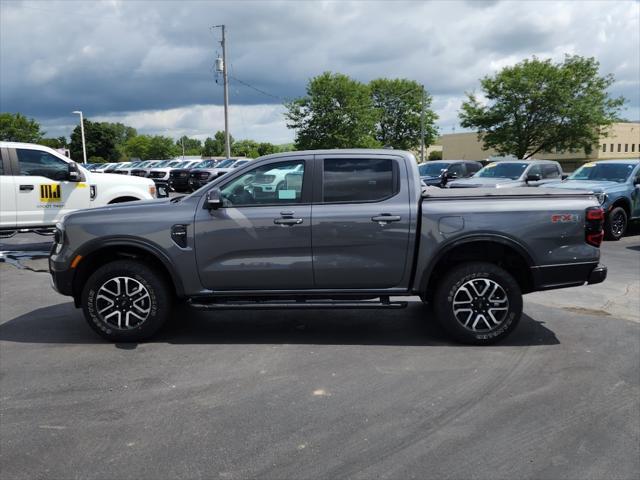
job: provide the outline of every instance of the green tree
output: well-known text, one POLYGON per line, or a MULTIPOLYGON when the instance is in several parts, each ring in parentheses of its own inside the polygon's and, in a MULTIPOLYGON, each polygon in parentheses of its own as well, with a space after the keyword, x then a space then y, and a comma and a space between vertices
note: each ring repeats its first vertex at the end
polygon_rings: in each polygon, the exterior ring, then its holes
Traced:
POLYGON ((442 160, 443 156, 443 152, 440 150, 441 151, 437 151, 433 150, 435 151, 431 151, 428 156, 428 160, 442 160))
POLYGON ((147 153, 148 159, 170 159, 176 157, 178 153, 178 150, 172 138, 158 135, 150 137, 149 147, 147 153))
POLYGON ((66 147, 66 140, 63 136, 58 138, 43 138, 37 141, 38 144, 47 146, 54 149, 57 149, 66 147))
POLYGON ((375 138, 375 128, 377 120, 377 114, 372 104, 369 87, 343 74, 327 72, 310 80, 307 86, 306 95, 285 104, 287 111, 285 115, 288 127, 296 130, 295 146, 299 149, 374 147, 380 144, 375 138))
POLYGON ((277 146, 272 144, 268 142, 262 142, 257 146, 257 150, 258 156, 262 156, 271 154, 276 153, 280 151, 277 146))
MULTIPOLYGON (((422 113, 422 86, 415 81, 404 79, 391 79, 379 78, 369 83, 374 108, 378 110, 378 119, 375 136, 378 142, 385 146, 390 146, 396 149, 408 150, 420 145, 422 113)), ((424 137, 425 145, 431 145, 435 140, 438 132, 436 126, 437 114, 431 109, 432 97, 425 91, 424 100, 424 137)))
POLYGON ((231 152, 233 156, 242 156, 252 158, 256 158, 260 156, 259 152, 258 150, 259 146, 258 142, 252 141, 254 140, 240 140, 233 143, 231 152))
MULTIPOLYGON (((101 157, 110 162, 117 161, 120 155, 116 147, 116 134, 107 124, 98 122, 93 122, 85 118, 84 125, 87 157, 101 157)), ((83 159, 81 130, 79 125, 72 131, 69 147, 72 158, 78 160, 83 159)))
MULTIPOLYGON (((214 136, 214 138, 209 137, 205 140, 203 148, 203 156, 207 157, 218 156, 223 156, 225 153, 225 133, 222 131, 217 131, 214 136)), ((230 141, 231 147, 233 147, 234 139, 230 134, 230 141)))
POLYGON ((0 114, 0 140, 17 142, 36 143, 41 139, 45 132, 41 131, 39 123, 32 118, 28 118, 18 112, 14 114, 6 112, 0 114))
POLYGON ((482 102, 473 94, 468 94, 468 99, 462 105, 460 115, 462 127, 476 129, 485 149, 494 148, 501 154, 512 154, 520 158, 528 158, 542 151, 562 151, 583 149, 588 153, 599 141, 600 136, 605 134, 609 125, 614 122, 625 100, 621 97, 611 98, 606 91, 614 80, 613 75, 599 76, 599 64, 595 59, 567 55, 562 63, 553 63, 549 60, 530 59, 503 69, 493 77, 488 76, 481 79, 482 91, 488 102, 482 102))
POLYGON ((203 146, 202 145, 202 141, 198 139, 194 139, 190 138, 185 135, 176 141, 176 146, 178 149, 180 155, 183 150, 183 144, 184 146, 184 151, 185 155, 201 155, 203 146))
POLYGON ((150 145, 150 137, 147 135, 137 135, 127 140, 124 146, 124 151, 128 157, 132 158, 145 159, 149 158, 148 154, 150 145))

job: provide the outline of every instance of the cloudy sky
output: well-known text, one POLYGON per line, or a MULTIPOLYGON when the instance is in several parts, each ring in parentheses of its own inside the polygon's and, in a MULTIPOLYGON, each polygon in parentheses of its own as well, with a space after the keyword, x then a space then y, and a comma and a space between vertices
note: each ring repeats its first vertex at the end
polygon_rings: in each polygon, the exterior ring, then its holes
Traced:
POLYGON ((603 73, 613 73, 617 80, 610 93, 625 96, 629 101, 623 117, 640 120, 640 3, 636 1, 467 1, 397 2, 371 1, 343 2, 297 1, 107 1, 24 1, 0 0, 0 111, 20 112, 40 120, 49 136, 68 135, 78 119, 70 112, 79 108, 92 120, 121 121, 143 132, 177 137, 183 134, 204 138, 223 128, 222 85, 215 82, 214 61, 220 52, 219 33, 212 25, 227 24, 229 72, 231 76, 230 101, 231 133, 236 137, 283 143, 294 139, 284 122, 282 100, 304 95, 306 80, 325 71, 343 72, 363 82, 379 77, 404 77, 422 82, 433 96, 442 134, 460 130, 457 115, 465 91, 478 89, 478 78, 533 55, 561 61, 565 53, 597 57, 603 73))

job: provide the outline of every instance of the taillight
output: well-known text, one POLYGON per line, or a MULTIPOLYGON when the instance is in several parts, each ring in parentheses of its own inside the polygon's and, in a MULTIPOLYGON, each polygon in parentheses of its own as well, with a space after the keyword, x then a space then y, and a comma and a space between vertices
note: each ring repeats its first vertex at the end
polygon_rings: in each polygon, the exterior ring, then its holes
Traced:
POLYGON ((604 210, 600 207, 587 207, 585 214, 585 242, 596 247, 600 247, 604 237, 603 227, 604 225, 604 210))

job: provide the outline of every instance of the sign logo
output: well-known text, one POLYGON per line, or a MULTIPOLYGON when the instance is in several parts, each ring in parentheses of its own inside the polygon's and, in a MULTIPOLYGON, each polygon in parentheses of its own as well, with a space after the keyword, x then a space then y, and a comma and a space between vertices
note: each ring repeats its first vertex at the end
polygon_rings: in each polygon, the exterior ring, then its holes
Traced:
POLYGON ((554 223, 578 223, 579 221, 579 215, 571 214, 555 214, 551 216, 551 222, 554 223))
POLYGON ((44 184, 40 186, 40 202, 61 202, 61 191, 60 184, 44 184))

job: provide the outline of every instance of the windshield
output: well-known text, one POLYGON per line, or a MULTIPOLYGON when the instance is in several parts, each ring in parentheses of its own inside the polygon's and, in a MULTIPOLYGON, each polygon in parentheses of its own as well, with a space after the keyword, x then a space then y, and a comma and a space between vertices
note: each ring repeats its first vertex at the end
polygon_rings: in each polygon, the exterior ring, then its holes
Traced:
POLYGON ((222 161, 218 164, 215 166, 218 168, 222 168, 226 167, 230 165, 235 161, 233 160, 228 159, 222 161))
POLYGON ((634 168, 635 164, 617 163, 604 163, 587 163, 574 172, 568 179, 573 180, 611 181, 622 183, 626 181, 629 177, 634 168))
POLYGON ((450 163, 438 162, 428 162, 430 163, 425 163, 418 166, 420 176, 439 176, 449 167, 450 163))
POLYGON ((196 164, 193 168, 211 168, 215 166, 216 161, 214 160, 205 160, 207 161, 203 161, 196 164))
POLYGON ((493 163, 486 166, 477 172, 473 177, 494 178, 507 178, 513 180, 518 179, 529 165, 526 163, 501 162, 499 163, 493 163))

